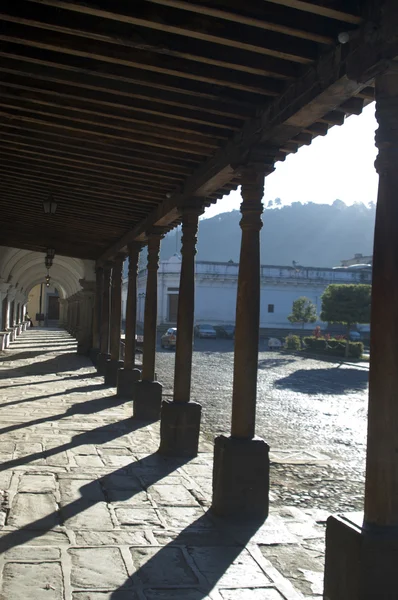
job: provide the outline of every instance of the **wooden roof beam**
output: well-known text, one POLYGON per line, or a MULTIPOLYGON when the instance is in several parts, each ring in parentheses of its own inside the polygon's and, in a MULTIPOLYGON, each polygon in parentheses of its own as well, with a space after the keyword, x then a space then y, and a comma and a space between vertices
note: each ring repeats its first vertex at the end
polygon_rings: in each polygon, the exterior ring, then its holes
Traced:
POLYGON ((29 77, 36 77, 64 85, 73 85, 85 90, 92 90, 95 94, 101 92, 134 101, 134 105, 141 101, 143 106, 147 106, 148 102, 176 109, 184 109, 191 114, 203 113, 207 116, 214 115, 233 120, 238 123, 243 122, 245 118, 253 116, 256 107, 255 103, 236 99, 221 93, 211 93, 202 89, 196 91, 181 87, 177 88, 154 81, 147 80, 143 81, 138 77, 134 77, 131 69, 117 65, 99 64, 94 60, 80 57, 76 59, 71 55, 58 54, 55 62, 54 55, 44 50, 25 44, 12 46, 0 40, 0 57, 5 60, 0 61, 1 72, 20 73, 29 77), (10 66, 9 70, 5 66, 6 61, 10 66), (192 104, 192 97, 196 99, 192 104))
POLYGON ((320 5, 319 4, 302 0, 267 0, 267 2, 309 13, 328 18, 333 19, 347 23, 357 25, 362 22, 362 17, 320 5))
POLYGON ((334 39, 325 35, 288 26, 280 23, 267 21, 259 18, 249 17, 241 13, 212 7, 201 4, 179 0, 146 0, 152 3, 191 12, 195 14, 221 19, 235 23, 241 24, 267 31, 271 31, 290 36, 313 41, 320 44, 333 45, 334 39))
POLYGON ((213 67, 209 69, 206 65, 192 65, 188 62, 173 58, 167 60, 163 57, 159 59, 147 53, 140 53, 121 46, 117 46, 117 51, 110 52, 106 44, 96 41, 91 41, 88 47, 86 40, 89 35, 85 31, 80 32, 72 29, 65 32, 57 32, 66 28, 54 25, 47 25, 39 21, 31 22, 31 27, 26 27, 30 21, 1 11, 0 6, 0 39, 6 42, 20 44, 95 60, 100 62, 127 67, 138 70, 142 82, 147 82, 149 77, 154 81, 158 80, 159 87, 163 84, 173 84, 172 79, 176 80, 173 87, 178 90, 180 79, 185 80, 183 87, 188 82, 199 83, 264 96, 276 96, 280 93, 283 82, 242 73, 237 77, 235 73, 213 67), (24 21, 25 28, 21 27, 21 21, 24 21), (49 32, 44 35, 43 30, 49 32))
POLYGON ((211 19, 203 23, 201 28, 195 28, 191 21, 184 21, 181 17, 176 19, 171 16, 169 12, 160 13, 159 9, 155 12, 151 10, 145 10, 145 4, 140 3, 139 14, 137 10, 123 13, 109 10, 109 3, 103 0, 49 0, 28 0, 36 3, 111 20, 151 29, 165 33, 187 37, 197 40, 274 57, 303 64, 309 64, 315 59, 316 54, 309 43, 304 40, 296 40, 290 52, 286 50, 290 42, 282 39, 280 33, 269 33, 266 39, 261 34, 257 34, 255 29, 248 27, 247 41, 242 41, 242 24, 237 25, 235 33, 232 26, 228 26, 229 37, 220 34, 220 28, 215 27, 211 19), (268 47, 264 45, 265 40, 269 45, 274 47, 268 47), (179 25, 174 24, 179 21, 179 25))

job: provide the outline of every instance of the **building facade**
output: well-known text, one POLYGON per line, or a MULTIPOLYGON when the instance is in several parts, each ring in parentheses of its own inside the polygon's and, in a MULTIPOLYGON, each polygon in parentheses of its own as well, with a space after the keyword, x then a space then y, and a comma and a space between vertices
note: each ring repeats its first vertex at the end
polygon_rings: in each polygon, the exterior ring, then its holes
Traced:
MULTIPOLYGON (((260 328, 275 328, 300 329, 302 325, 292 325, 287 318, 291 312, 293 301, 302 296, 308 297, 316 306, 318 316, 321 311, 321 296, 328 285, 334 283, 371 283, 371 268, 333 268, 261 265, 260 328)), ((239 264, 232 262, 219 262, 197 261, 195 265, 195 323, 224 324, 235 324, 236 300, 239 264)), ((158 274, 158 325, 176 324, 178 295, 181 264, 181 257, 175 253, 170 259, 160 262, 158 274)), ((137 321, 143 323, 147 272, 145 268, 138 273, 137 321)), ((125 311, 127 292, 127 277, 123 283, 123 310, 125 311)), ((307 329, 313 329, 315 325, 324 325, 320 320, 316 323, 307 325, 307 329)))

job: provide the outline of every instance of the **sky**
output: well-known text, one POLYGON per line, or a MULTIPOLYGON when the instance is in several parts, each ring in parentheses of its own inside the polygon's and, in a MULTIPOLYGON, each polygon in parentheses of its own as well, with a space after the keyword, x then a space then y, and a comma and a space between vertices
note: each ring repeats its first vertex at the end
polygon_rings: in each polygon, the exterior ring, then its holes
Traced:
MULTIPOLYGON (((374 167, 374 162, 377 152, 374 142, 374 136, 377 125, 374 113, 376 104, 372 103, 365 108, 361 115, 346 118, 344 125, 332 127, 326 136, 314 138, 310 146, 302 146, 296 154, 289 155, 284 162, 277 163, 274 172, 265 179, 264 196, 265 207, 269 201, 279 197, 284 205, 297 201, 332 204, 338 198, 347 204, 376 202, 378 181, 378 177, 374 167)), ((204 218, 209 218, 221 213, 239 209, 241 201, 239 191, 235 191, 205 210, 204 218)))

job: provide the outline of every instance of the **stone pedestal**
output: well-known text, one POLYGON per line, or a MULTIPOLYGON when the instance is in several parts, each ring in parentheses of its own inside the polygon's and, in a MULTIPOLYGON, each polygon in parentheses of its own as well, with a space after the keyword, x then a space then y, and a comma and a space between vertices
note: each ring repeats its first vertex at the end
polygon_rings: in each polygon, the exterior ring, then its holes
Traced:
POLYGON ((398 555, 398 527, 392 527, 364 526, 348 517, 329 517, 327 524, 324 593, 325 600, 392 600, 398 598, 398 580, 396 575, 398 555))
POLYGON ((98 361, 100 353, 100 352, 99 348, 91 348, 89 352, 89 357, 93 364, 93 365, 97 367, 98 365, 98 361))
POLYGON ((97 361, 97 370, 100 375, 104 375, 107 362, 110 360, 110 354, 102 353, 101 352, 98 356, 97 361))
POLYGON ((156 381, 139 381, 134 386, 134 393, 133 414, 134 418, 139 420, 156 421, 160 418, 162 399, 162 385, 156 381))
POLYGON ((212 511, 219 516, 245 520, 256 520, 263 521, 268 517, 269 502, 268 498, 269 490, 269 445, 259 437, 248 440, 222 436, 215 438, 213 473, 213 492, 212 511))
POLYGON ((133 400, 135 397, 135 388, 136 384, 141 378, 141 370, 137 368, 131 369, 122 368, 118 370, 117 377, 117 397, 126 399, 127 400, 133 400))
POLYGON ((112 387, 116 387, 117 383, 117 378, 118 370, 124 366, 123 361, 112 359, 110 359, 105 363, 104 380, 105 385, 112 387))
POLYGON ((194 402, 176 402, 164 400, 162 404, 161 413, 160 444, 159 453, 169 456, 189 457, 193 457, 197 456, 198 450, 200 426, 201 414, 201 405, 194 402))

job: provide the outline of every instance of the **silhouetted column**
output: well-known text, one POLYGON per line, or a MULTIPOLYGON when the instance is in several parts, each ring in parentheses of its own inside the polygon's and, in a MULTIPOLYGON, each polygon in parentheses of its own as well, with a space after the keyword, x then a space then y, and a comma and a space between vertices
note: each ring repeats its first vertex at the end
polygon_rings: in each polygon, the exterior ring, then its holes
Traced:
POLYGON ((113 387, 117 385, 117 371, 124 364, 120 359, 121 327, 121 304, 122 282, 122 273, 125 256, 120 254, 114 259, 112 270, 111 297, 110 339, 110 360, 107 361, 105 371, 105 383, 113 387))
POLYGON ((124 364, 124 368, 119 369, 117 383, 117 396, 131 400, 134 396, 135 383, 141 378, 141 370, 135 367, 136 337, 137 305, 137 278, 139 257, 142 244, 138 242, 133 242, 128 245, 129 255, 128 286, 126 312, 125 343, 124 364))
POLYGON ((78 353, 84 355, 89 355, 92 348, 93 328, 93 319, 95 296, 95 282, 82 279, 79 282, 82 288, 78 295, 79 297, 78 303, 79 309, 79 326, 77 331, 78 347, 78 353))
POLYGON ((260 307, 260 232, 262 225, 261 215, 263 210, 262 202, 265 172, 265 166, 246 166, 242 173, 241 193, 243 201, 241 205, 242 218, 240 224, 242 232, 238 282, 235 333, 232 421, 231 437, 219 436, 215 441, 213 480, 213 511, 222 516, 244 517, 264 519, 268 514, 269 468, 269 447, 263 440, 255 437, 255 424, 259 331, 260 307))
POLYGON ((97 365, 98 357, 99 352, 100 354, 100 336, 101 314, 102 291, 103 283, 103 267, 97 267, 96 270, 95 295, 94 302, 93 318, 92 329, 92 346, 90 350, 90 357, 94 365, 97 365))
POLYGON ((156 381, 155 372, 157 333, 157 284, 160 243, 163 236, 163 230, 156 228, 147 234, 148 240, 148 253, 147 278, 144 317, 143 361, 142 374, 142 380, 134 385, 134 417, 138 419, 149 420, 158 420, 160 415, 160 411, 162 396, 162 385, 156 381))
POLYGON ((103 276, 102 297, 101 310, 100 349, 101 351, 98 357, 97 368, 98 372, 102 374, 105 372, 105 364, 110 358, 109 350, 110 328, 110 289, 111 267, 111 263, 106 263, 103 268, 103 276))
POLYGON ((397 308, 398 288, 398 168, 398 65, 391 63, 389 70, 375 79, 376 115, 379 125, 376 135, 376 144, 379 150, 375 165, 379 175, 379 180, 374 243, 371 312, 368 427, 364 519, 362 527, 346 518, 330 517, 327 523, 325 577, 325 598, 336 600, 348 598, 345 591, 350 589, 350 600, 387 600, 398 597, 398 580, 396 570, 396 559, 398 552, 398 388, 398 312, 397 308))
POLYGON ((190 402, 194 316, 195 282, 195 262, 198 222, 199 216, 204 210, 198 199, 198 204, 191 207, 184 208, 182 215, 182 244, 181 251, 182 257, 178 303, 176 353, 174 379, 174 394, 173 401, 165 400, 162 405, 161 416, 161 438, 159 451, 163 454, 177 456, 196 456, 198 449, 201 414, 201 407, 198 403, 190 402))

